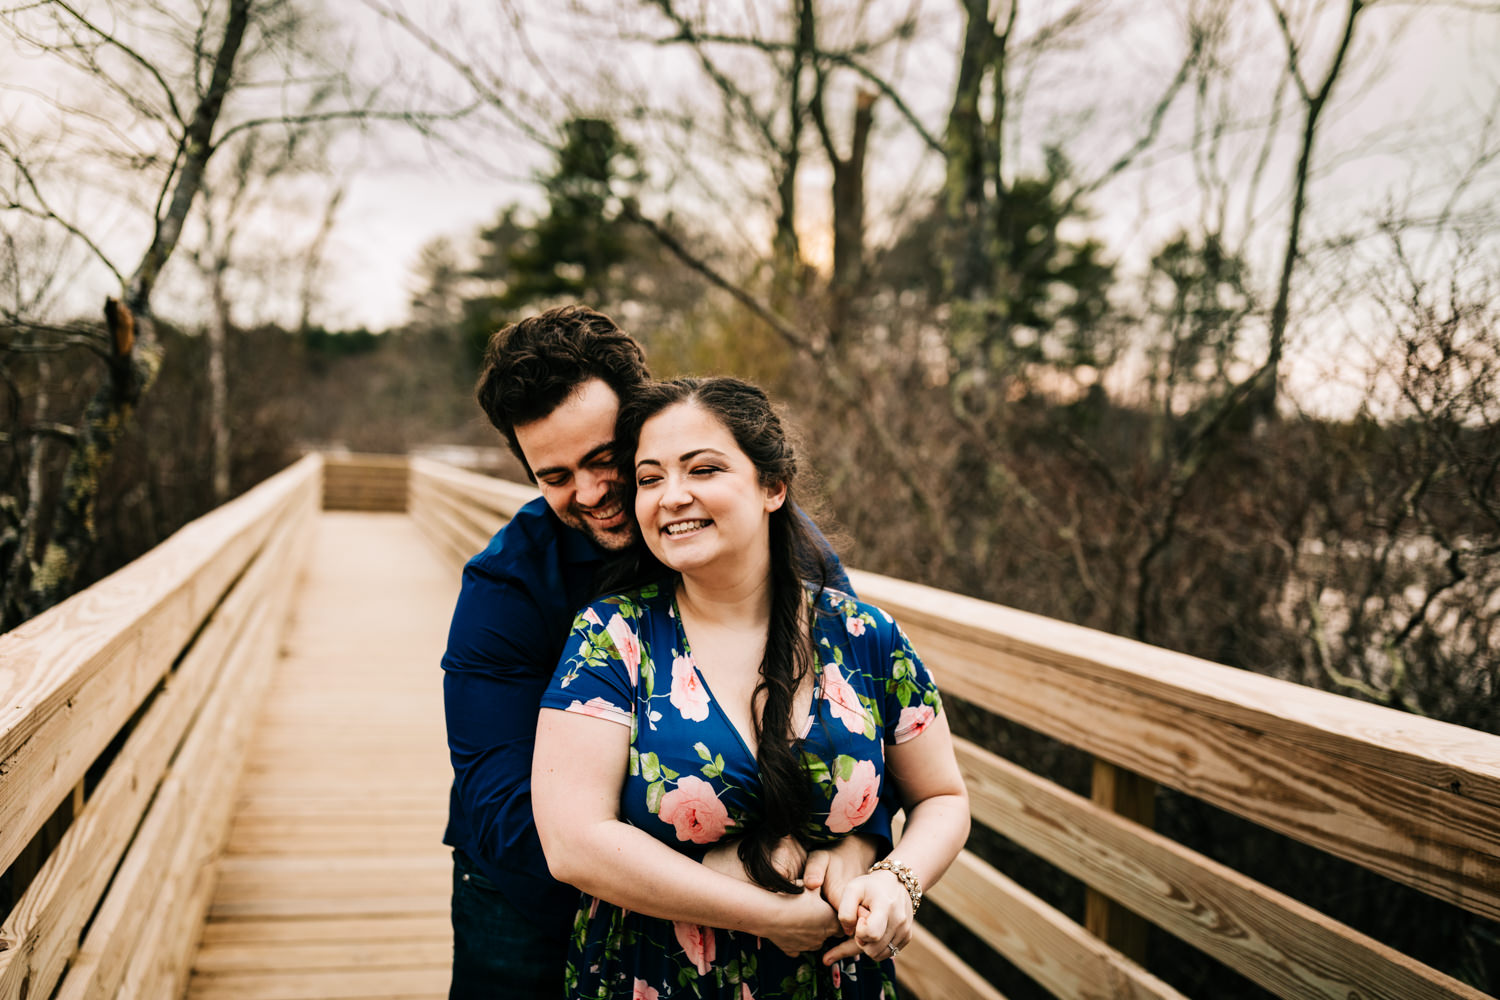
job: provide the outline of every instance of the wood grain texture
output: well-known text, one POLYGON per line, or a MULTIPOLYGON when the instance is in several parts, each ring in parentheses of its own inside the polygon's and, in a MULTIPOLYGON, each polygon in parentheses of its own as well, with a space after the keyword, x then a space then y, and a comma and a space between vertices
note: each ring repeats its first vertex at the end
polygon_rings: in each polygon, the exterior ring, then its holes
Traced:
POLYGON ((171 763, 59 990, 57 1000, 83 1000, 116 996, 175 996, 180 990, 207 900, 209 865, 224 840, 235 781, 287 614, 290 589, 277 584, 283 576, 293 574, 306 549, 306 530, 317 502, 312 495, 288 535, 286 554, 271 584, 263 624, 242 636, 171 763))
POLYGON ((905 994, 921 1000, 1005 1000, 1004 995, 987 983, 926 929, 917 925, 913 938, 896 961, 897 981, 905 994))
POLYGON ((162 678, 205 619, 262 545, 279 518, 316 484, 321 462, 312 455, 246 494, 185 527, 139 560, 0 638, 0 868, 6 867, 162 678))
POLYGON ((975 818, 1210 955, 1281 997, 1377 1000, 1482 1000, 1483 994, 1183 846, 1112 813, 966 741, 957 740, 959 755, 975 818))
POLYGON ((323 508, 327 510, 350 510, 400 512, 406 509, 408 489, 408 465, 404 455, 384 455, 350 454, 325 456, 323 508))
POLYGON ((861 595, 889 610, 902 624, 945 690, 1133 771, 1487 917, 1500 918, 1500 737, 1416 717, 912 584, 857 572, 853 580, 861 595))
POLYGON ((322 515, 305 576, 297 589, 289 632, 250 746, 236 797, 236 812, 187 988, 187 997, 253 1000, 325 1000, 338 997, 445 997, 451 963, 451 931, 447 922, 452 860, 441 842, 451 778, 442 714, 440 661, 459 576, 405 516, 329 512, 322 515))
POLYGON ((429 459, 413 457, 410 462, 414 480, 419 478, 428 480, 447 488, 451 492, 483 502, 504 519, 510 518, 523 505, 540 494, 534 486, 512 482, 482 475, 429 459))
POLYGON ((1087 931, 1077 923, 968 852, 962 852, 942 880, 927 893, 928 898, 1055 996, 1081 1000, 1185 1000, 1181 994, 1087 931))
POLYGON ((238 640, 267 624, 267 606, 263 589, 269 572, 262 567, 257 580, 248 575, 199 638, 165 690, 158 695, 47 862, 10 915, 0 933, 7 950, 0 952, 0 997, 20 996, 22 981, 29 981, 29 990, 48 994, 76 949, 80 932, 103 894, 161 780, 168 761, 209 688, 221 672, 234 673, 253 649, 253 643, 238 640))
POLYGON ((426 477, 418 477, 412 483, 412 497, 415 502, 441 506, 451 514, 453 522, 468 532, 487 538, 491 535, 513 515, 507 511, 520 505, 509 503, 502 505, 464 493, 441 481, 426 477))
MULTIPOLYGON (((1149 828, 1154 827, 1156 783, 1096 757, 1093 762, 1091 785, 1091 800, 1102 808, 1149 828)), ((1148 922, 1096 889, 1087 889, 1084 926, 1089 932, 1138 964, 1146 962, 1149 928, 1148 922)))

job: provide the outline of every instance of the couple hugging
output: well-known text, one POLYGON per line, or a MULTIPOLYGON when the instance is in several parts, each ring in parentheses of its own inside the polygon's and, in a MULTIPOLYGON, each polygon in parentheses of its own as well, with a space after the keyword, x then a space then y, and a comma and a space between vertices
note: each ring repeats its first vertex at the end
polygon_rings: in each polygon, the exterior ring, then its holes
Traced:
POLYGON ((445 842, 454 848, 452 1000, 501 997, 761 1000, 894 997, 894 958, 910 940, 922 890, 940 878, 967 838, 970 811, 937 690, 898 626, 879 609, 858 601, 828 543, 796 505, 796 457, 764 392, 735 378, 650 380, 639 344, 596 311, 571 305, 529 318, 494 335, 475 394, 541 490, 467 565, 443 663, 445 708, 454 778, 445 842), (901 844, 891 849, 891 815, 906 809, 901 844))

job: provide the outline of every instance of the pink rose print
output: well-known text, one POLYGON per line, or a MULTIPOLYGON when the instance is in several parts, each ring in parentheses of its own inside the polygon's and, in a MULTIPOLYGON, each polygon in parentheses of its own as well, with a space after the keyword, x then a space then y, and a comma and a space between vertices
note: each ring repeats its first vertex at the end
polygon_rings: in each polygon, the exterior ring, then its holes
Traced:
POLYGON ((674 921, 674 932, 678 941, 682 945, 689 961, 693 963, 700 975, 707 975, 716 955, 716 943, 713 929, 705 926, 674 921))
POLYGON ((824 685, 824 696, 829 703, 831 714, 843 723, 850 732, 863 733, 867 725, 868 717, 854 689, 842 675, 840 668, 836 664, 828 663, 823 667, 824 685))
POLYGON ((742 982, 741 1000, 755 1000, 755 999, 747 983, 742 982))
POLYGON ((600 697, 595 697, 584 703, 576 699, 568 706, 567 711, 616 722, 629 722, 629 713, 600 697))
POLYGON ((857 637, 862 635, 866 629, 865 623, 862 619, 852 616, 846 619, 846 628, 850 635, 857 637))
POLYGON ((611 618, 606 628, 627 670, 632 685, 636 684, 640 659, 640 646, 637 634, 620 614, 616 613, 611 618))
POLYGON ((674 657, 672 668, 672 683, 669 700, 685 719, 702 722, 707 718, 709 713, 709 696, 693 666, 692 660, 687 656, 674 657))
POLYGON ((879 781, 873 761, 861 760, 854 765, 849 779, 835 778, 836 790, 826 823, 829 830, 836 833, 845 833, 854 829, 868 818, 878 801, 879 781))
POLYGON ((593 607, 587 607, 582 614, 583 619, 589 623, 597 627, 603 627, 603 623, 596 612, 593 607))
POLYGON ((632 1000, 659 1000, 659 991, 647 984, 644 980, 638 978, 633 981, 633 987, 632 1000))
POLYGON ((663 795, 658 814, 661 820, 674 826, 678 840, 702 844, 717 842, 723 835, 728 823, 727 809, 714 792, 712 785, 700 778, 689 775, 681 778, 675 789, 663 795))
POLYGON ((916 736, 935 721, 936 713, 931 706, 920 705, 902 709, 898 719, 895 735, 896 742, 902 741, 916 736))
POLYGON ((832 984, 836 989, 840 987, 841 983, 841 967, 840 963, 835 963, 831 968, 831 972, 832 984))

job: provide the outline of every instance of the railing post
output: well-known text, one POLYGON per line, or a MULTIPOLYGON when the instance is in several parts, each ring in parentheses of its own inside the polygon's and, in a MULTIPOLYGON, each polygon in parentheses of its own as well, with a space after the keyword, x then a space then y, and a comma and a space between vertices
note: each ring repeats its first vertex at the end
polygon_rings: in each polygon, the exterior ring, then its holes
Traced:
MULTIPOLYGON (((1092 785, 1092 801, 1104 808, 1147 827, 1154 826, 1155 782, 1096 757, 1093 764, 1092 785)), ((1141 966, 1145 965, 1149 922, 1094 888, 1088 888, 1086 900, 1085 926, 1088 931, 1141 966)))

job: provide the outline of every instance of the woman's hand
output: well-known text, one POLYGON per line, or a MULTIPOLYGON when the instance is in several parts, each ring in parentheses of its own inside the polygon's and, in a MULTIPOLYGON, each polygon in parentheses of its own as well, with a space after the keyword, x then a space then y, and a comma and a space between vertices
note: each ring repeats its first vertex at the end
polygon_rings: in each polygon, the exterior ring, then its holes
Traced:
POLYGON ((783 895, 786 902, 778 914, 775 926, 762 935, 788 955, 793 957, 819 948, 830 938, 840 933, 839 917, 817 890, 806 889, 796 895, 783 895))
POLYGON ((886 870, 878 870, 858 877, 850 882, 843 895, 838 913, 842 932, 848 938, 824 954, 823 961, 827 965, 862 952, 873 960, 881 961, 892 957, 891 947, 905 948, 914 934, 914 911, 910 895, 895 874, 886 870))

